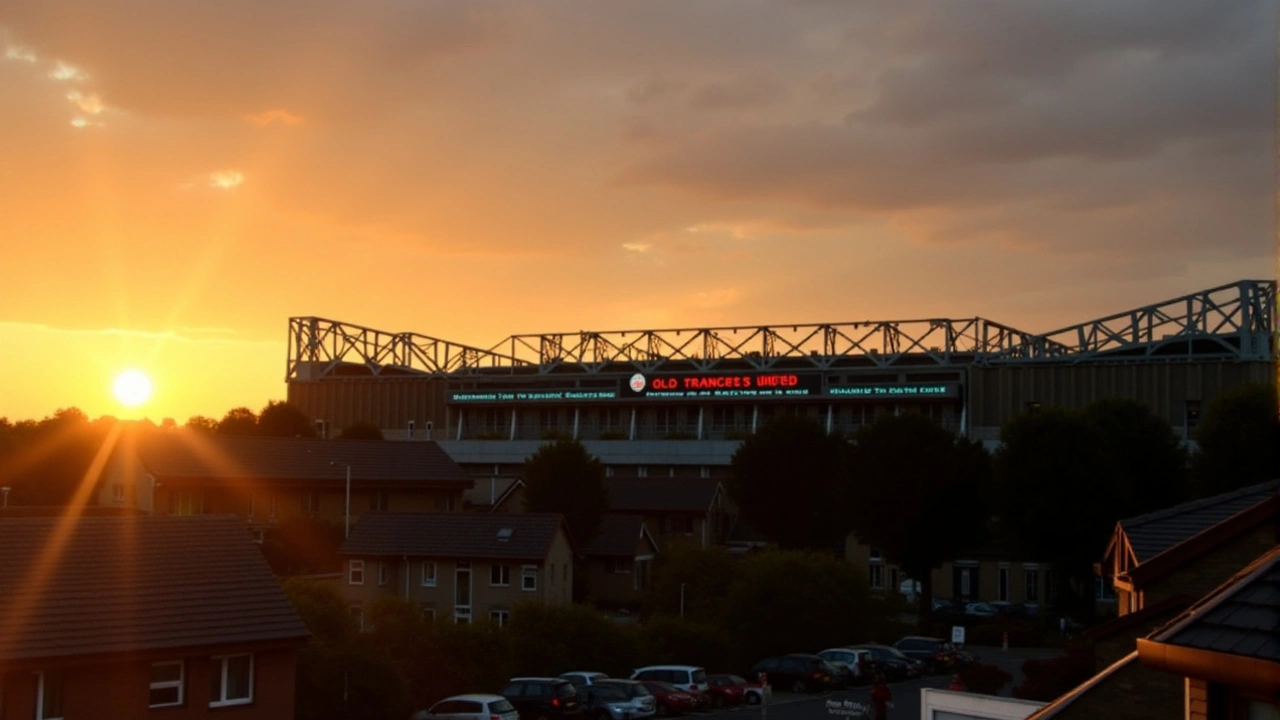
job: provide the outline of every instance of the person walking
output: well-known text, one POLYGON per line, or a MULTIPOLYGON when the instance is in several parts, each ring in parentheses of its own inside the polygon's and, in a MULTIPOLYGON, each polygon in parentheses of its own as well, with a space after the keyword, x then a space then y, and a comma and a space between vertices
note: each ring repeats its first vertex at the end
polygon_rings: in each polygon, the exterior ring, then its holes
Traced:
POLYGON ((887 714, 888 704, 892 699, 892 693, 882 673, 876 673, 875 682, 870 694, 870 698, 873 708, 874 720, 887 720, 887 714))
POLYGON ((954 674, 947 690, 958 692, 964 692, 965 689, 959 674, 954 674))

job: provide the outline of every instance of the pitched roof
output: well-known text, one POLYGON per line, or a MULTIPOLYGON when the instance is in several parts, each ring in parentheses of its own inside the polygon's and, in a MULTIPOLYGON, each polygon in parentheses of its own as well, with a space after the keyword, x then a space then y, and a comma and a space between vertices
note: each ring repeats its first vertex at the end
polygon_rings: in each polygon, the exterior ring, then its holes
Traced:
POLYGON ((1139 563, 1145 562, 1156 555, 1185 541, 1201 532, 1259 504, 1275 496, 1280 488, 1279 479, 1227 493, 1194 501, 1163 510, 1120 521, 1120 525, 1139 563))
POLYGON ((480 477, 475 479, 473 487, 462 492, 464 505, 477 508, 492 509, 501 505, 507 496, 523 486, 523 481, 518 478, 480 477))
POLYGON ((543 513, 502 514, 445 512, 441 513, 374 512, 362 515, 339 551, 343 555, 432 557, 439 558, 476 558, 541 561, 545 558, 557 533, 564 525, 563 515, 543 513))
POLYGON ((606 485, 611 501, 611 511, 616 512, 634 513, 639 512, 689 512, 704 513, 710 510, 714 500, 721 488, 719 480, 707 478, 614 478, 606 478, 606 485))
POLYGON ((596 536, 582 548, 582 554, 588 556, 634 558, 638 543, 646 535, 656 551, 657 544, 649 534, 641 515, 606 515, 602 518, 600 529, 596 536))
POLYGON ((4 597, 5 612, 0 618, 0 661, 207 646, 228 643, 305 639, 309 634, 241 522, 233 516, 204 515, 188 517, 148 516, 118 517, 81 517, 70 522, 66 536, 61 536, 62 517, 7 518, 0 520, 0 596, 4 597))
POLYGON ((147 471, 159 479, 244 479, 307 482, 344 483, 349 464, 353 484, 386 483, 405 483, 470 488, 473 480, 436 443, 429 441, 360 441, 211 435, 187 430, 150 432, 139 443, 139 456, 147 471))

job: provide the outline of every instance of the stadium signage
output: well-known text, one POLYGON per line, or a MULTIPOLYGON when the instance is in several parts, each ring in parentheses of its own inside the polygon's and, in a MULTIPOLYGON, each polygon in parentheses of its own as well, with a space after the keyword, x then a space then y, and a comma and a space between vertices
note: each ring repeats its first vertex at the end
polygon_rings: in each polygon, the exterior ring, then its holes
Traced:
POLYGON ((959 399, 960 384, 951 382, 837 385, 824 388, 823 376, 813 373, 773 372, 719 373, 651 374, 636 373, 619 381, 617 388, 548 389, 480 389, 448 393, 448 402, 454 404, 523 404, 661 400, 733 400, 815 398, 876 401, 935 399, 959 399))
POLYGON ((959 385, 955 383, 936 382, 934 383, 901 383, 889 384, 833 386, 828 389, 827 394, 832 397, 845 398, 861 398, 871 400, 923 399, 932 398, 959 398, 959 385))
POLYGON ((719 373, 634 375, 622 390, 621 398, 680 399, 718 399, 804 397, 820 396, 822 392, 822 375, 787 372, 765 372, 761 373, 719 373))

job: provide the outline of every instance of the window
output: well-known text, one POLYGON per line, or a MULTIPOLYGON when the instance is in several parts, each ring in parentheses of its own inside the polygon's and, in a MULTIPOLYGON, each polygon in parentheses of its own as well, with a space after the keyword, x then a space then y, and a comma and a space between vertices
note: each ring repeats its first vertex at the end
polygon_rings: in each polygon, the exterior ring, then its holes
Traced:
POLYGON ((491 577, 490 582, 491 586, 500 587, 505 587, 510 585, 510 567, 506 565, 495 564, 491 566, 491 577))
POLYGON ((686 515, 671 515, 666 517, 666 530, 668 534, 691 534, 693 531, 693 517, 686 515))
POLYGON ((614 558, 612 562, 611 572, 619 574, 628 574, 632 572, 634 561, 628 558, 614 558))
POLYGON ((1100 601, 1114 601, 1116 598, 1111 578, 1100 576, 1095 578, 1095 598, 1100 601))
POLYGON ((248 654, 214 658, 211 668, 210 707, 243 704, 253 701, 253 656, 248 654))
POLYGON ((490 620, 499 627, 506 627, 509 621, 509 612, 506 610, 490 610, 490 620))
POLYGON ((124 485, 117 483, 111 485, 112 493, 112 500, 116 503, 123 503, 125 499, 124 485))
POLYGON ((421 586, 426 587, 436 587, 437 583, 437 572, 436 563, 424 561, 421 565, 421 586))
POLYGON ((537 591, 537 583, 538 571, 536 566, 524 566, 522 569, 522 591, 537 591))
POLYGON ((184 663, 180 661, 152 663, 150 671, 150 686, 149 707, 154 708, 160 707, 179 706, 184 703, 184 663))
POLYGON ((869 565, 870 573, 870 587, 873 589, 883 589, 884 585, 883 578, 883 566, 878 563, 873 563, 869 565))
POLYGON ((973 568, 960 568, 960 596, 967 599, 973 595, 972 584, 973 568))
POLYGON ((1002 567, 998 569, 998 600, 1001 602, 1009 602, 1009 569, 1002 567))
POLYGON ((171 514, 182 516, 200 514, 203 512, 203 496, 198 493, 187 491, 178 492, 171 496, 171 514))
POLYGON ((1027 569, 1025 572, 1025 602, 1033 603, 1038 602, 1039 578, 1037 569, 1027 569))
POLYGON ((378 565, 378 585, 387 585, 389 581, 389 572, 387 563, 380 561, 378 565))
POLYGON ((364 560, 349 560, 349 575, 348 582, 352 585, 362 585, 364 580, 364 560))
POLYGON ((48 671, 38 673, 38 682, 36 716, 37 720, 61 720, 63 716, 64 677, 60 671, 48 671))

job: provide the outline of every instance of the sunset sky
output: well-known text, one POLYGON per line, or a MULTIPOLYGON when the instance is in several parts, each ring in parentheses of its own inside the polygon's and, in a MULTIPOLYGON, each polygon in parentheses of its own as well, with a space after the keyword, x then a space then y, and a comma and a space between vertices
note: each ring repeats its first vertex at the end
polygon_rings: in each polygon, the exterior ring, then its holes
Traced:
POLYGON ((156 396, 136 414, 179 420, 284 398, 287 318, 315 314, 391 331, 413 331, 487 347, 513 333, 979 315, 1040 332, 1234 280, 1275 275, 1276 0, 733 0, 530 2, 363 0, 17 0, 0 6, 0 417, 37 419, 72 404, 92 415, 130 416, 111 397, 112 378, 128 367, 151 375, 156 396))

